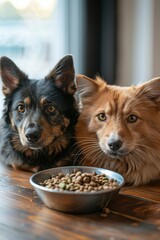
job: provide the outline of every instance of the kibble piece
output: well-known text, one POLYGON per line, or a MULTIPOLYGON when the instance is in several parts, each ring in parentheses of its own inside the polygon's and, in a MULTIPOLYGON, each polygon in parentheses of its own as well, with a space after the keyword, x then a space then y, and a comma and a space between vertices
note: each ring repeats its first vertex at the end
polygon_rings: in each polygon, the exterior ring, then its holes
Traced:
POLYGON ((90 181, 90 177, 89 176, 85 176, 84 178, 83 176, 83 182, 85 183, 89 183, 90 181))
POLYGON ((86 173, 82 173, 81 176, 84 177, 86 176, 86 173))
POLYGON ((61 179, 64 175, 64 174, 60 172, 59 174, 58 172, 58 175, 61 179))
POLYGON ((92 191, 93 189, 92 185, 91 187, 90 185, 88 188, 89 191, 92 191))
POLYGON ((95 187, 97 185, 96 182, 91 181, 90 184, 90 185, 95 187))
POLYGON ((82 176, 79 176, 75 179, 78 181, 82 181, 82 176))
POLYGON ((103 188, 104 190, 109 189, 109 186, 103 186, 103 188))
POLYGON ((51 188, 52 186, 52 184, 50 183, 46 185, 48 186, 46 187, 51 188))
POLYGON ((61 189, 65 189, 66 188, 66 184, 64 182, 60 182, 59 185, 59 186, 61 189))
POLYGON ((118 183, 117 182, 113 182, 113 184, 111 184, 115 187, 118 187, 118 183))
POLYGON ((110 213, 110 209, 108 208, 104 208, 103 210, 106 214, 110 213))
POLYGON ((65 190, 69 190, 70 186, 68 185, 66 185, 65 190))
POLYGON ((79 170, 78 173, 77 171, 75 175, 78 176, 82 174, 81 170, 80 172, 79 170))
POLYGON ((70 178, 68 178, 67 181, 68 184, 72 182, 70 178))

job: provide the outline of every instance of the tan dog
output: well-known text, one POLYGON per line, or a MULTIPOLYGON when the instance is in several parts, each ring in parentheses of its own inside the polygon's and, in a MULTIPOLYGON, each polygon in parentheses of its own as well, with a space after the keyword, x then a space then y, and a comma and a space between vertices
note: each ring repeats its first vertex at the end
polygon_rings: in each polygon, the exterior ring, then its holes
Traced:
POLYGON ((109 85, 99 77, 94 80, 82 75, 77 75, 77 87, 79 95, 79 100, 80 114, 76 130, 76 137, 81 156, 80 164, 85 165, 100 167, 116 171, 123 175, 126 181, 127 182, 134 185, 144 184, 160 176, 160 78, 153 79, 139 86, 123 87, 109 85))

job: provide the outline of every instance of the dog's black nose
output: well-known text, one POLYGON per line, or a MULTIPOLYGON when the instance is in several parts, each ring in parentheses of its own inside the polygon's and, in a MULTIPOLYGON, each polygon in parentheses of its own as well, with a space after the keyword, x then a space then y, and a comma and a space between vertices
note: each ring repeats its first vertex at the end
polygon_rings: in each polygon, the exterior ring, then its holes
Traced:
POLYGON ((114 140, 108 142, 108 144, 109 148, 113 151, 116 151, 120 149, 122 145, 122 141, 120 140, 112 141, 114 140))
POLYGON ((28 127, 26 130, 25 135, 27 139, 30 143, 35 143, 39 140, 40 136, 40 129, 38 127, 34 126, 32 127, 28 127))

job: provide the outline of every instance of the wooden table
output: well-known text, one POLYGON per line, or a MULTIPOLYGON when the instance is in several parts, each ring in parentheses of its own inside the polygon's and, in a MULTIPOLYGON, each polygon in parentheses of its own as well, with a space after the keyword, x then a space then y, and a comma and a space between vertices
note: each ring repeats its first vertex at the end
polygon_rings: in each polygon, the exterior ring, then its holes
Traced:
POLYGON ((105 240, 129 239, 138 240, 156 240, 160 239, 160 181, 136 188, 130 188, 124 187, 120 193, 117 199, 109 204, 110 213, 106 217, 102 217, 101 212, 99 212, 88 214, 68 214, 52 210, 45 206, 38 197, 29 182, 29 179, 32 173, 23 171, 14 170, 0 165, 0 240, 28 240, 33 239, 40 240, 47 239, 52 240, 61 239, 86 240, 90 239, 105 240))

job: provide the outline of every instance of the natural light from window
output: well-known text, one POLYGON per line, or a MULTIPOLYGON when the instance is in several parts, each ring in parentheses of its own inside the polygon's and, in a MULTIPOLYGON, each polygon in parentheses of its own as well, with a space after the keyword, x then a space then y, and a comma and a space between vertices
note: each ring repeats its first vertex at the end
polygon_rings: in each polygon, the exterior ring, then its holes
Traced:
MULTIPOLYGON (((62 56, 63 57, 66 53, 66 41, 67 43, 66 27, 65 10, 66 4, 65 0, 0 0, 0 57, 6 56, 12 59, 22 71, 23 71, 32 79, 36 78, 39 79, 45 77, 52 69, 62 56)), ((1 116, 2 105, 2 101, 0 101, 0 114, 1 116)), ((4 96, 0 90, 0 100, 4 96)), ((2 87, 0 80, 0 88, 2 87)))

